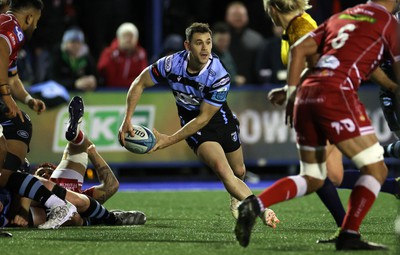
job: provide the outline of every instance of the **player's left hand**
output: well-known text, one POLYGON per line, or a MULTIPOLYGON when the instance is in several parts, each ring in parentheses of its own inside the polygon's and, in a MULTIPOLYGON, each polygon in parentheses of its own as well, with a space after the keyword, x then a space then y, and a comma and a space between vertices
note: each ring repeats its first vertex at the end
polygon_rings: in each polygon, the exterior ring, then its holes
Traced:
POLYGON ((163 149, 169 146, 169 136, 164 134, 162 134, 159 132, 154 128, 153 129, 153 134, 154 134, 156 138, 156 142, 155 146, 147 153, 151 153, 161 149, 163 149))
POLYGON ((31 109, 39 114, 45 111, 46 110, 46 106, 44 102, 42 100, 33 98, 34 99, 29 100, 28 105, 30 108, 31 109))

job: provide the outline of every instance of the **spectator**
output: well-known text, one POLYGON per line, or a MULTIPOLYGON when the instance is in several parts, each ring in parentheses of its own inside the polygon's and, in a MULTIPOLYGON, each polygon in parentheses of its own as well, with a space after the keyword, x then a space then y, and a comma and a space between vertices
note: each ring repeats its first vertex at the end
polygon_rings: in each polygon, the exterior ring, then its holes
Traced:
POLYGON ((270 83, 275 84, 286 84, 287 73, 285 65, 283 65, 281 58, 281 38, 283 30, 283 27, 274 26, 273 28, 274 36, 265 40, 257 55, 256 60, 256 69, 257 73, 258 81, 264 84, 270 83))
POLYGON ((146 51, 138 44, 139 34, 137 27, 131 23, 123 23, 118 27, 116 34, 116 38, 112 41, 111 45, 103 50, 97 65, 98 70, 103 79, 106 86, 113 88, 128 88, 132 82, 142 71, 148 64, 146 51))
POLYGON ((31 60, 33 65, 34 78, 33 83, 43 82, 47 79, 49 75, 48 73, 51 62, 51 55, 55 47, 58 47, 62 41, 63 33, 66 29, 77 25, 76 9, 75 11, 73 0, 42 0, 45 7, 42 12, 42 15, 34 35, 29 45, 28 56, 31 56, 31 60))
POLYGON ((231 28, 231 38, 230 51, 237 66, 238 75, 243 75, 246 79, 245 83, 255 83, 256 81, 255 62, 256 54, 263 42, 263 37, 257 32, 249 28, 248 25, 249 19, 247 10, 244 4, 236 1, 228 5, 226 13, 226 21, 231 28))
POLYGON ((97 86, 96 69, 96 64, 90 53, 87 45, 86 45, 83 32, 77 28, 73 28, 66 31, 63 36, 61 47, 57 49, 53 56, 53 62, 50 66, 49 77, 67 88, 67 90, 91 91, 95 90, 97 86))
POLYGON ((226 23, 222 22, 217 22, 213 27, 213 34, 212 38, 213 42, 213 50, 219 57, 221 61, 224 65, 230 75, 234 85, 239 86, 243 85, 246 80, 244 76, 237 75, 237 71, 236 64, 229 50, 230 43, 231 41, 231 37, 229 27, 226 23))

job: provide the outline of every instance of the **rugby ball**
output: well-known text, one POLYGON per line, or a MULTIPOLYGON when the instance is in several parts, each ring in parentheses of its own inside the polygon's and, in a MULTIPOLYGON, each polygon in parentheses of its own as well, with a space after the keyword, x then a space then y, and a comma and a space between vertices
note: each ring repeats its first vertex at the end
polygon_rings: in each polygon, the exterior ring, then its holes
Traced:
POLYGON ((155 136, 151 130, 144 126, 137 125, 133 125, 134 133, 135 135, 132 137, 129 133, 125 133, 125 139, 124 137, 125 144, 125 148, 129 151, 138 154, 144 154, 151 150, 154 146, 156 144, 156 140, 155 136))

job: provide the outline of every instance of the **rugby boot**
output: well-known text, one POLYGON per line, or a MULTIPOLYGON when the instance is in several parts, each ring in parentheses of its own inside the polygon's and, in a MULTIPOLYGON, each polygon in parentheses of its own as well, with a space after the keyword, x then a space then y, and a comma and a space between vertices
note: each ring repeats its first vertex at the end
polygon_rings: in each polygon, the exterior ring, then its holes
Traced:
POLYGON ((68 110, 69 112, 69 123, 65 136, 68 141, 74 141, 77 137, 79 133, 79 127, 83 117, 84 111, 84 104, 82 98, 79 96, 74 96, 70 101, 68 110))

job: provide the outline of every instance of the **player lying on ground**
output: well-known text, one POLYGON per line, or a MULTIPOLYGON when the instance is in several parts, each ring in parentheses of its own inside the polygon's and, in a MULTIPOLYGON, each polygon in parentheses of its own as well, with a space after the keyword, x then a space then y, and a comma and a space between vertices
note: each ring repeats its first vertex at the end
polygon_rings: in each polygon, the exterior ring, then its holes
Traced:
MULTIPOLYGON (((97 151, 94 145, 83 133, 80 129, 80 125, 84 112, 84 106, 82 98, 76 96, 70 101, 69 108, 70 121, 66 133, 66 137, 69 142, 66 147, 64 154, 58 166, 47 163, 40 165, 35 174, 40 177, 41 182, 50 190, 65 198, 77 207, 80 214, 90 220, 88 221, 76 216, 73 222, 68 222, 75 225, 90 224, 96 223, 100 219, 104 221, 106 219, 107 224, 121 224, 125 225, 140 224, 144 224, 146 220, 146 216, 141 212, 137 211, 131 211, 125 212, 120 210, 116 210, 111 213, 116 216, 111 218, 111 220, 107 220, 108 211, 97 202, 104 203, 118 190, 119 184, 111 169, 105 161, 97 151), (85 173, 87 168, 88 158, 91 160, 101 184, 82 191, 82 185, 85 173), (99 212, 107 212, 99 218, 95 215, 90 216, 95 208, 101 208, 99 212), (49 177, 54 182, 48 181, 49 177), (114 217, 117 221, 112 221, 114 217), (56 185, 52 182, 59 183, 56 185)), ((37 204, 33 204, 30 208, 32 223, 35 227, 45 219, 45 213, 42 207, 37 204)), ((28 225, 28 218, 17 215, 13 223, 22 226, 28 225)))

